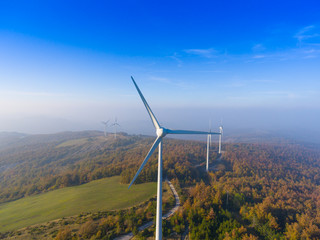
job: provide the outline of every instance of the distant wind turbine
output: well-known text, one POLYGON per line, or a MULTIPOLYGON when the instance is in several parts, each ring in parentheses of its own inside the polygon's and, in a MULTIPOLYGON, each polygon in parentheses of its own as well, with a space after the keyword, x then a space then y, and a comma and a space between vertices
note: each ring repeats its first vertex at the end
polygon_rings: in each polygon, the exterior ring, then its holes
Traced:
POLYGON ((221 133, 207 132, 200 131, 178 130, 173 130, 162 127, 160 125, 148 104, 144 97, 133 78, 132 76, 131 78, 141 99, 144 104, 147 111, 151 119, 156 130, 157 137, 137 172, 130 184, 128 188, 130 188, 136 179, 147 162, 154 151, 159 145, 158 156, 158 171, 157 194, 157 200, 156 223, 156 240, 162 240, 162 164, 163 166, 162 157, 162 139, 168 134, 206 134, 204 135, 211 134, 209 135, 215 134, 219 134, 221 133))
POLYGON ((217 153, 221 154, 221 144, 223 132, 222 119, 221 122, 219 129, 220 130, 219 141, 219 152, 217 153))
POLYGON ((117 118, 115 118, 115 122, 110 126, 114 126, 115 130, 115 136, 114 134, 116 140, 117 136, 117 127, 121 127, 120 126, 117 121, 117 118))
POLYGON ((106 138, 106 131, 108 124, 109 120, 107 121, 102 121, 102 123, 104 126, 104 135, 106 138))
MULTIPOLYGON (((207 151, 206 166, 206 170, 208 173, 209 169, 209 162, 210 148, 212 139, 211 138, 211 134, 208 134, 207 137, 207 151)), ((210 128, 210 133, 211 131, 211 120, 209 124, 210 128)))

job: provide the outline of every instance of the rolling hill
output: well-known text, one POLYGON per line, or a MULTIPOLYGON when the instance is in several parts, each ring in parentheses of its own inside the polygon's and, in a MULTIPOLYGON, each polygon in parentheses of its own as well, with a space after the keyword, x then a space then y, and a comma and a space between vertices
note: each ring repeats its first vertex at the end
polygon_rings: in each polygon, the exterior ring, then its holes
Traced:
POLYGON ((14 201, 6 203, 0 204, 0 227, 1 231, 7 231, 21 228, 39 223, 44 223, 52 220, 75 215, 82 213, 121 209, 131 207, 141 202, 148 200, 156 194, 156 183, 150 183, 140 184, 129 190, 127 185, 119 183, 119 176, 92 181, 92 182, 78 186, 64 188, 40 194, 27 197, 14 201))

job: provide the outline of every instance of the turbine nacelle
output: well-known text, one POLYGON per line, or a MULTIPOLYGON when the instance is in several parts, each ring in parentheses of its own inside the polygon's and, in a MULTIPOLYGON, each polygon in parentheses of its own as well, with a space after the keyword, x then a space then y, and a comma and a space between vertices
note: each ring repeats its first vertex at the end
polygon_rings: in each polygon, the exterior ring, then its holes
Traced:
POLYGON ((166 136, 168 132, 166 128, 161 127, 161 128, 156 129, 156 133, 158 137, 165 137, 166 136))

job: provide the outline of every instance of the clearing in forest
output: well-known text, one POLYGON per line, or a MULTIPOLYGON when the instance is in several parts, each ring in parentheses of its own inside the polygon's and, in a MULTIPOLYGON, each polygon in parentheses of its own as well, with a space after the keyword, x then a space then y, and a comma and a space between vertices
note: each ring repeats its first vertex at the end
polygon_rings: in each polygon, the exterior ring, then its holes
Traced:
POLYGON ((101 179, 78 186, 64 188, 45 193, 27 197, 11 202, 5 203, 0 205, 0 226, 1 232, 18 229, 38 223, 43 223, 52 220, 68 216, 76 215, 81 213, 102 211, 103 210, 112 210, 125 208, 133 206, 150 198, 156 194, 156 183, 148 183, 135 185, 132 189, 128 190, 128 184, 119 184, 120 176, 101 179))

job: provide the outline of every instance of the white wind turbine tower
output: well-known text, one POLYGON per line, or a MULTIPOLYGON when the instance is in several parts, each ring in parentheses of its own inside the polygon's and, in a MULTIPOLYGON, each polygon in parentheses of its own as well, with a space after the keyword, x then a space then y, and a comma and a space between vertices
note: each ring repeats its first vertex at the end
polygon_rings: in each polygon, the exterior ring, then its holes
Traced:
POLYGON ((115 118, 115 122, 110 126, 114 126, 115 128, 115 136, 114 134, 116 140, 117 136, 117 126, 120 127, 120 126, 117 121, 117 118, 115 118))
POLYGON ((162 139, 168 134, 206 134, 204 135, 211 134, 219 134, 221 133, 207 132, 198 131, 180 130, 173 130, 162 127, 160 125, 148 104, 140 90, 132 77, 131 78, 149 115, 151 119, 156 130, 157 137, 154 142, 152 146, 142 163, 136 174, 130 184, 128 188, 130 188, 136 179, 147 162, 154 151, 159 145, 158 156, 158 171, 157 194, 157 199, 156 222, 156 240, 162 240, 162 164, 163 166, 162 159, 162 139))
MULTIPOLYGON (((208 173, 209 169, 209 162, 210 148, 212 139, 211 138, 211 134, 208 134, 207 139, 207 151, 206 166, 206 170, 208 173)), ((210 133, 211 131, 211 120, 210 122, 210 133)))
POLYGON ((217 153, 221 154, 221 145, 223 130, 222 121, 221 119, 221 124, 219 128, 220 132, 219 137, 219 152, 217 153))
POLYGON ((104 135, 106 138, 106 129, 108 125, 109 120, 107 121, 102 121, 102 123, 104 126, 104 135))

